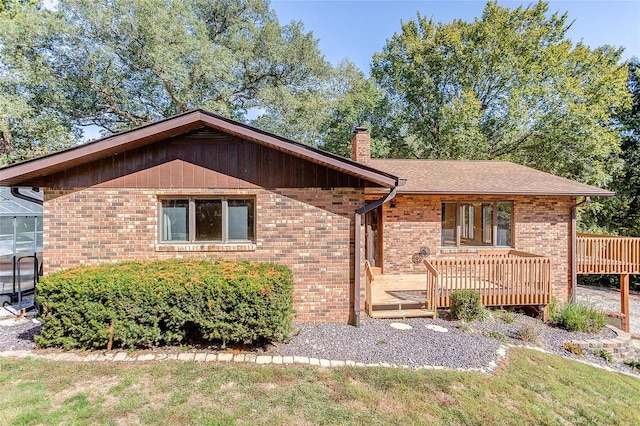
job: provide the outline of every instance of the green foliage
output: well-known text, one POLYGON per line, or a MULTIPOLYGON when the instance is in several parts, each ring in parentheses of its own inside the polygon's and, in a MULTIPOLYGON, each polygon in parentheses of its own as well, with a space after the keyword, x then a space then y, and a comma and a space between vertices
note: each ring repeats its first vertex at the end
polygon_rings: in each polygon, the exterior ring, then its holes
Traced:
POLYGON ((65 119, 54 109, 59 103, 61 96, 56 86, 51 84, 51 75, 39 62, 25 52, 34 47, 33 41, 52 28, 51 25, 41 25, 39 17, 48 16, 49 12, 40 8, 37 1, 29 0, 5 0, 0 3, 0 166, 31 157, 45 154, 65 147, 77 140, 79 132, 73 129, 72 123, 65 119), (8 52, 15 45, 13 53, 8 52))
POLYGON ((612 353, 608 350, 604 348, 598 348, 593 350, 594 354, 602 358, 608 362, 608 363, 612 363, 614 362, 614 358, 612 353))
POLYGON ((493 330, 488 331, 484 334, 488 337, 493 338, 502 342, 507 342, 508 340, 507 336, 503 333, 499 331, 493 330))
MULTIPOLYGON (((580 217, 580 229, 596 233, 620 235, 640 237, 640 59, 634 58, 627 65, 627 89, 633 101, 628 107, 617 112, 613 119, 622 139, 621 151, 618 158, 623 162, 623 167, 615 170, 614 179, 610 186, 611 190, 615 191, 615 196, 604 200, 594 200, 583 208, 584 212, 580 217)), ((634 276, 632 280, 632 285, 640 289, 640 277, 634 276)), ((612 278, 604 276, 596 278, 600 283, 604 283, 612 278)))
POLYGON ((636 370, 640 371, 640 359, 627 359, 625 360, 624 361, 624 365, 625 364, 636 370))
POLYGON ((550 307, 550 315, 551 321, 561 327, 574 332, 588 332, 597 333, 601 332, 605 325, 605 316, 603 312, 581 303, 569 303, 559 306, 555 298, 550 307))
POLYGON ((480 294, 478 292, 471 290, 456 290, 451 293, 450 302, 450 313, 454 319, 463 320, 469 322, 483 317, 485 310, 481 302, 480 294))
POLYGON ((507 160, 592 184, 606 184, 619 163, 614 156, 619 148, 619 133, 609 125, 612 114, 624 108, 630 99, 625 87, 625 69, 619 66, 621 50, 607 46, 591 49, 579 43, 575 45, 565 36, 570 25, 566 15, 549 14, 546 2, 510 9, 489 1, 485 7, 482 17, 472 22, 457 20, 443 25, 421 16, 402 24, 401 30, 390 38, 382 51, 374 56, 371 74, 387 92, 389 102, 388 119, 395 127, 394 144, 408 148, 408 156, 420 158, 455 159, 494 159, 507 160))
POLYGON ((296 123, 295 129, 304 129, 306 120, 316 113, 313 103, 332 69, 319 52, 316 39, 298 22, 280 25, 267 0, 227 0, 223 1, 181 0, 116 0, 108 2, 96 2, 89 0, 60 1, 55 11, 26 6, 11 19, 0 15, 0 89, 28 104, 27 112, 19 104, 3 125, 10 139, 1 153, 7 162, 21 157, 22 137, 37 136, 35 140, 46 145, 48 132, 66 130, 64 142, 71 143, 80 137, 69 130, 74 126, 97 125, 107 134, 146 124, 196 108, 202 108, 236 119, 248 121, 250 116, 267 114, 277 123, 296 123), (299 111, 299 121, 281 115, 288 109, 299 111), (53 128, 32 123, 24 117, 52 124, 53 128))
POLYGON ((181 343, 191 331, 203 339, 212 342, 249 344, 285 340, 291 331, 293 281, 290 270, 286 267, 272 264, 253 264, 242 262, 169 260, 171 261, 129 262, 72 269, 51 274, 42 279, 38 286, 38 297, 43 309, 43 330, 35 339, 40 347, 56 346, 64 348, 105 349, 111 340, 113 347, 137 348, 181 343))
POLYGON ((501 309, 498 315, 501 320, 505 323, 510 324, 516 321, 516 316, 513 310, 509 309, 501 309))

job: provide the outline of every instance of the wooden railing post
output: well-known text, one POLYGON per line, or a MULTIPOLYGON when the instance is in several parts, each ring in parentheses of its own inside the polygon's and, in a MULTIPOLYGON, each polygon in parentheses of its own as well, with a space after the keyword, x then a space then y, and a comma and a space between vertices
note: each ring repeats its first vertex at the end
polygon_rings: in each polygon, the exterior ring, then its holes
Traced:
POLYGON ((620 285, 621 307, 621 312, 624 316, 623 329, 624 331, 629 332, 630 331, 629 310, 629 274, 620 274, 620 285))
POLYGON ((427 270, 426 294, 428 299, 427 303, 428 303, 427 309, 434 311, 434 319, 438 306, 438 301, 436 298, 436 293, 439 279, 438 278, 439 274, 435 267, 426 259, 423 262, 427 270))
POLYGON ((372 312, 372 282, 374 281, 374 277, 372 269, 368 261, 365 261, 365 309, 367 313, 371 316, 372 312))

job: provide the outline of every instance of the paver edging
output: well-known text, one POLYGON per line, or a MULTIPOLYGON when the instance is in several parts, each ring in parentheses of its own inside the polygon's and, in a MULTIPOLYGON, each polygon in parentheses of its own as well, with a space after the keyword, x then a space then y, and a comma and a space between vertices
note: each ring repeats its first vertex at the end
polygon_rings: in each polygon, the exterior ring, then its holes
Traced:
POLYGON ((606 327, 613 331, 616 335, 616 337, 605 339, 581 339, 568 341, 569 344, 577 345, 586 351, 590 351, 603 349, 608 351, 615 357, 621 360, 634 356, 634 353, 640 357, 640 351, 637 350, 633 343, 631 334, 611 325, 606 325, 606 327))
POLYGON ((494 360, 484 367, 457 368, 433 365, 407 365, 382 362, 378 363, 364 363, 351 360, 333 360, 300 356, 258 355, 252 353, 236 354, 225 352, 144 353, 139 354, 126 352, 121 350, 108 351, 64 352, 14 351, 0 351, 0 358, 27 358, 42 359, 52 361, 77 362, 131 362, 178 361, 208 363, 228 363, 232 362, 261 365, 274 365, 297 364, 314 366, 322 368, 359 367, 373 367, 402 368, 420 370, 446 370, 490 374, 504 361, 508 353, 507 345, 500 345, 496 351, 494 360))

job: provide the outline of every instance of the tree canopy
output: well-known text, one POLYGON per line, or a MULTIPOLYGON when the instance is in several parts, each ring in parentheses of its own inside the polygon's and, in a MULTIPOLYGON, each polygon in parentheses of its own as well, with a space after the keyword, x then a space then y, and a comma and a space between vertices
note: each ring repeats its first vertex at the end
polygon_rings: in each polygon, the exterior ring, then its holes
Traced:
POLYGON ((620 111, 612 118, 622 137, 621 150, 618 157, 623 166, 613 171, 613 180, 609 186, 617 195, 607 200, 594 200, 585 207, 586 212, 581 217, 582 228, 601 233, 615 233, 621 235, 640 237, 640 61, 635 57, 628 64, 628 90, 632 98, 632 103, 628 108, 620 111))
POLYGON ((44 30, 37 27, 31 18, 41 12, 36 0, 0 0, 0 164, 43 154, 52 150, 58 149, 75 141, 78 134, 71 123, 56 110, 54 106, 59 95, 55 91, 47 87, 46 80, 49 76, 37 63, 31 63, 21 59, 22 63, 19 67, 10 60, 7 48, 11 43, 27 45, 28 41, 22 38, 25 32, 44 30), (9 34, 14 38, 8 38, 9 34))
POLYGON ((624 108, 628 101, 625 67, 620 65, 621 50, 606 46, 592 49, 580 43, 574 44, 566 36, 569 25, 567 15, 547 15, 548 5, 542 1, 527 7, 509 9, 491 2, 486 5, 481 18, 468 22, 457 20, 443 25, 421 16, 402 24, 400 32, 393 35, 382 51, 374 56, 372 74, 387 93, 390 105, 387 122, 393 126, 395 138, 392 142, 401 155, 419 158, 462 159, 499 159, 508 160, 592 184, 603 185, 609 181, 612 156, 620 148, 617 128, 611 125, 611 115, 624 108))
POLYGON ((621 63, 621 50, 607 46, 591 48, 567 39, 568 15, 549 14, 546 2, 510 9, 489 1, 481 17, 471 22, 457 20, 442 25, 422 16, 404 23, 373 59, 370 79, 348 60, 333 67, 324 60, 315 38, 298 21, 281 26, 266 0, 110 0, 102 3, 89 0, 60 0, 55 11, 43 9, 36 0, 0 0, 0 162, 13 162, 81 142, 81 126, 97 125, 107 134, 156 121, 195 108, 203 108, 348 157, 351 129, 362 124, 372 128, 373 155, 403 158, 480 159, 509 160, 591 184, 606 186, 635 160, 620 154, 621 129, 629 126, 620 118, 630 106, 626 65, 621 63))
MULTIPOLYGON (((57 140, 64 144, 77 139, 77 126, 96 125, 110 133, 149 123, 195 108, 203 108, 232 118, 247 121, 250 115, 272 115, 285 110, 286 102, 292 99, 312 97, 332 69, 320 53, 312 34, 305 32, 300 22, 281 26, 267 1, 259 0, 112 0, 104 3, 87 0, 60 0, 55 12, 27 5, 17 12, 0 16, 0 86, 11 109, 2 108, 4 142, 1 154, 12 155, 14 160, 25 156, 24 148, 48 150, 47 141, 57 140), (55 126, 39 129, 37 121, 60 123, 60 129, 55 126)), ((11 5, 17 0, 3 0, 3 4, 11 5)))

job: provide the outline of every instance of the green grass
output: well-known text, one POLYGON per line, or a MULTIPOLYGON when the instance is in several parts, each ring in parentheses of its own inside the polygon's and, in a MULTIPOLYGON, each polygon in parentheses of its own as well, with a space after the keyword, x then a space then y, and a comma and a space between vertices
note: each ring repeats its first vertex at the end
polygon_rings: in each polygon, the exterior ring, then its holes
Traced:
POLYGON ((138 363, 71 363, 24 359, 0 359, 0 425, 106 424, 192 424, 215 425, 251 424, 261 425, 300 424, 320 425, 333 424, 404 425, 413 424, 640 424, 640 412, 628 408, 640 406, 640 379, 606 371, 560 357, 520 348, 512 348, 505 364, 492 375, 451 371, 416 371, 404 369, 351 367, 335 369, 295 366, 228 365, 174 362, 138 363))

